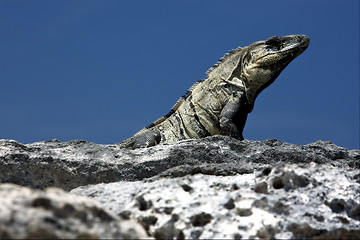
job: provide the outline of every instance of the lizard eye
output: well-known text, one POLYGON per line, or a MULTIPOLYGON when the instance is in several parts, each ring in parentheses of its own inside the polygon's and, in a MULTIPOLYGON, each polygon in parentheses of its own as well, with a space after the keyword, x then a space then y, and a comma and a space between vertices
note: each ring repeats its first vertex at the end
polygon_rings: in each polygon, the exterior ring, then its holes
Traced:
POLYGON ((268 39, 265 43, 267 46, 267 48, 274 48, 278 50, 279 49, 280 49, 284 42, 284 40, 283 40, 279 37, 275 37, 277 36, 273 37, 272 37, 268 39))

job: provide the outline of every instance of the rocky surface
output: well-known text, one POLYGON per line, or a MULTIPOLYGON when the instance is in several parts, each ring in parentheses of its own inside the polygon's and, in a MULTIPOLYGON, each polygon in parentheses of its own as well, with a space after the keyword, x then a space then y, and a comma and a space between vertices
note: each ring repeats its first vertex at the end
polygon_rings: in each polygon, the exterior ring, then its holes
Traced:
POLYGON ((44 236, 67 238, 84 237, 110 237, 102 234, 124 234, 111 236, 126 237, 128 222, 132 226, 130 232, 139 236, 151 236, 157 238, 311 238, 325 239, 329 238, 360 239, 360 150, 347 150, 329 142, 319 141, 305 146, 283 143, 277 140, 257 141, 239 141, 225 136, 215 136, 199 140, 188 140, 172 144, 162 145, 147 149, 129 150, 120 149, 117 145, 99 145, 83 141, 60 142, 56 140, 29 144, 21 144, 13 140, 0 140, 0 182, 22 185, 27 187, 6 184, 0 185, 0 209, 0 237, 24 238, 40 232, 31 229, 44 229, 44 236), (33 190, 28 187, 40 189, 57 187, 72 192, 68 193, 58 189, 33 190), (38 206, 34 202, 38 197, 48 199, 38 206), (29 229, 32 231, 16 235, 16 229, 29 229), (75 233, 76 224, 85 231, 75 233), (71 215, 66 208, 75 209, 71 215), (54 231, 45 229, 55 225, 54 231), (29 217, 20 218, 20 212, 29 217), (46 216, 52 216, 49 221, 46 216))
POLYGON ((137 219, 151 235, 157 238, 214 238, 218 239, 229 238, 282 238, 328 238, 347 239, 353 237, 360 236, 360 189, 357 180, 358 170, 340 170, 336 167, 326 164, 309 163, 302 166, 294 164, 277 164, 272 167, 266 167, 255 172, 233 176, 214 176, 199 174, 171 179, 162 179, 146 182, 140 181, 130 182, 126 181, 82 187, 72 190, 73 193, 85 196, 90 196, 101 202, 105 207, 121 216, 131 219, 137 219))
POLYGON ((121 238, 134 239, 148 237, 144 230, 139 224, 129 220, 124 220, 115 214, 106 210, 96 201, 91 199, 70 194, 56 188, 50 188, 44 191, 35 190, 13 184, 0 184, 0 239, 36 239, 41 238, 50 239, 71 238, 69 239, 89 238, 93 239, 102 238, 121 238))
POLYGON ((330 143, 321 141, 304 146, 285 143, 276 140, 260 141, 240 141, 224 136, 215 136, 199 140, 188 140, 174 144, 162 145, 151 148, 134 150, 121 149, 116 145, 100 145, 78 140, 63 143, 56 140, 29 144, 21 144, 13 140, 0 140, 0 165, 1 169, 0 182, 9 182, 41 189, 49 186, 58 187, 66 190, 70 190, 76 187, 90 184, 115 182, 121 180, 135 181, 153 177, 179 177, 199 173, 226 176, 254 172, 254 170, 282 162, 304 164, 311 162, 320 163, 328 163, 335 166, 360 168, 359 150, 347 150, 330 143))

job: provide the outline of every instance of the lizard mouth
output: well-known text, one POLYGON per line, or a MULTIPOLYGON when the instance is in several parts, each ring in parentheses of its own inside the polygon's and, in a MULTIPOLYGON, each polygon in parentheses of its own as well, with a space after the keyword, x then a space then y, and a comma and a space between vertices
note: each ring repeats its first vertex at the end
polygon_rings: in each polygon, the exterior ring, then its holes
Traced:
POLYGON ((290 51, 298 50, 302 52, 305 50, 308 45, 308 43, 306 46, 305 42, 294 42, 296 43, 291 43, 284 46, 279 49, 267 48, 267 52, 270 54, 280 54, 286 52, 286 53, 290 51))
POLYGON ((280 52, 289 50, 290 49, 297 48, 305 50, 306 48, 309 44, 310 40, 308 36, 304 35, 289 35, 291 36, 280 37, 274 36, 276 37, 272 37, 265 41, 266 48, 280 52))
POLYGON ((265 47, 264 51, 265 51, 264 55, 260 57, 256 60, 259 66, 263 66, 267 67, 268 66, 281 65, 285 63, 289 63, 300 54, 305 51, 309 44, 310 40, 308 36, 304 35, 289 35, 291 36, 279 37, 272 37, 264 42, 265 47))

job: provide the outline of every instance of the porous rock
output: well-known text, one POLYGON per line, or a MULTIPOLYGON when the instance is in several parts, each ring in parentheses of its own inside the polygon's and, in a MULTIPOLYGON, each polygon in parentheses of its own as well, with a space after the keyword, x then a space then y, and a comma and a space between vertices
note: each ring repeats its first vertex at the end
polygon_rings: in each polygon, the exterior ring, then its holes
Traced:
POLYGON ((259 238, 267 238, 286 239, 290 238, 323 239, 333 238, 340 239, 358 239, 360 232, 359 210, 360 186, 353 177, 358 173, 358 169, 340 169, 330 164, 322 164, 311 162, 300 166, 296 164, 276 164, 272 167, 257 170, 253 173, 240 174, 233 176, 215 176, 200 174, 169 179, 164 178, 147 181, 122 181, 114 183, 92 185, 72 189, 72 193, 87 196, 91 196, 101 202, 108 209, 121 215, 125 208, 129 217, 137 219, 152 219, 143 223, 150 235, 160 238, 198 238, 205 239, 214 238, 219 239, 228 238, 237 239, 241 237, 246 239, 259 238), (259 191, 257 186, 267 184, 267 189, 259 191))
POLYGON ((58 187, 69 190, 82 185, 113 182, 121 180, 135 181, 153 177, 177 177, 200 173, 212 175, 219 175, 226 176, 247 173, 252 173, 257 169, 279 163, 292 163, 305 164, 310 162, 323 163, 328 163, 335 166, 360 168, 360 150, 349 151, 328 142, 321 141, 304 146, 284 143, 277 140, 257 141, 240 141, 224 136, 214 136, 198 140, 187 140, 172 144, 165 144, 150 148, 134 150, 121 149, 116 145, 101 145, 78 140, 67 142, 60 142, 56 140, 29 144, 22 144, 12 140, 0 140, 0 182, 9 182, 36 188, 44 188, 49 186, 58 187))
POLYGON ((135 222, 128 220, 123 220, 115 214, 103 208, 101 204, 92 199, 67 193, 60 189, 54 188, 50 188, 43 191, 20 186, 13 184, 0 184, 0 239, 36 239, 40 238, 49 239, 62 239, 66 238, 70 239, 89 238, 87 239, 109 238, 113 239, 116 238, 135 239, 149 237, 141 225, 135 222))
MULTIPOLYGON (((100 145, 79 140, 62 143, 56 140, 29 144, 22 144, 12 140, 0 140, 0 182, 9 182, 40 189, 48 187, 59 187, 72 193, 96 200, 101 203, 106 213, 117 218, 137 221, 145 230, 148 235, 159 239, 172 238, 232 238, 236 239, 245 238, 358 238, 360 226, 360 151, 341 148, 329 142, 320 141, 303 146, 281 142, 277 140, 257 141, 240 141, 224 136, 215 136, 197 140, 187 140, 172 144, 165 144, 150 148, 133 150, 120 149, 118 145, 100 145)), ((25 208, 34 211, 42 211, 43 207, 35 207, 28 204, 25 208)), ((112 232, 105 226, 99 226, 97 231, 112 232)), ((46 228, 47 221, 36 224, 41 228, 46 228)), ((96 222, 103 223, 108 220, 97 218, 96 222)), ((21 192, 34 191, 27 188, 22 188, 21 192)), ((61 237, 71 236, 62 232, 61 237)), ((16 201, 7 205, 14 205, 16 201)))

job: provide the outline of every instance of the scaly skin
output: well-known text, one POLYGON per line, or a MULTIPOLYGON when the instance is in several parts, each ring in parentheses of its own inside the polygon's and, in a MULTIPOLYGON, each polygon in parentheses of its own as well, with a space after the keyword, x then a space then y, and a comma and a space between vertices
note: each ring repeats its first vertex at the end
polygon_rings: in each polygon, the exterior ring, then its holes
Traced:
POLYGON ((148 127, 140 131, 133 136, 119 143, 120 147, 131 149, 149 147, 162 143, 169 143, 187 139, 199 139, 208 136, 221 134, 231 136, 240 140, 244 139, 242 134, 248 114, 252 111, 255 100, 259 93, 272 83, 289 63, 304 51, 309 44, 310 39, 304 35, 292 35, 283 37, 272 37, 264 41, 259 41, 243 48, 238 48, 225 55, 222 59, 207 72, 207 78, 194 84, 187 93, 174 106, 168 114, 149 125, 148 127))

